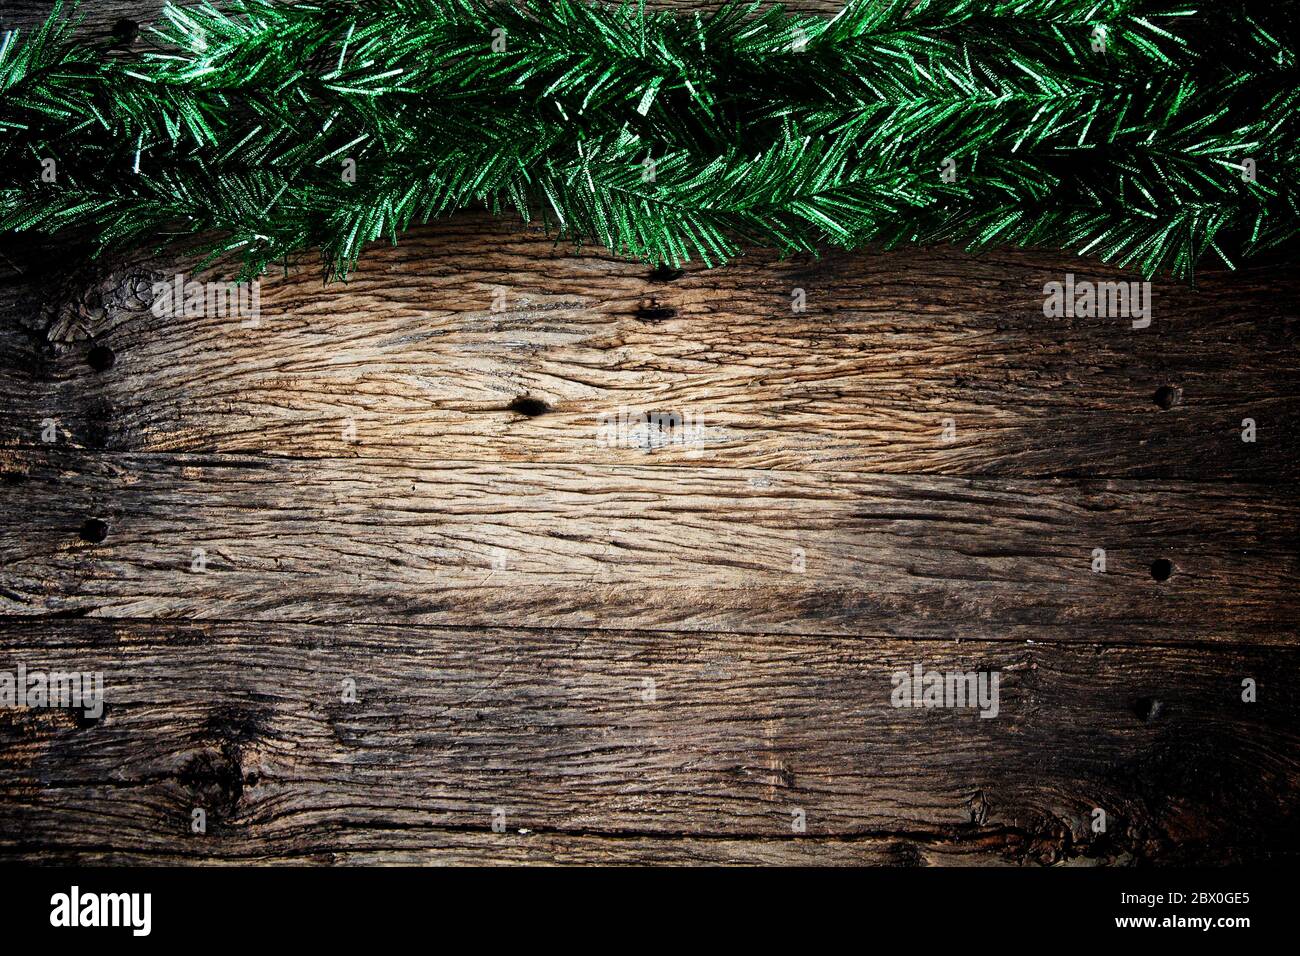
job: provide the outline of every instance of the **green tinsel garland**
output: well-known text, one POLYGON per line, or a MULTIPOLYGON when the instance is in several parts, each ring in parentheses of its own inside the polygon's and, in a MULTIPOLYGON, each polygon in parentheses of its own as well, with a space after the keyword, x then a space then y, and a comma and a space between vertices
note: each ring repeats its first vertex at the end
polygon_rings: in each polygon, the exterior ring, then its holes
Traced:
POLYGON ((749 241, 791 251, 877 242, 1019 243, 1089 254, 1143 271, 1188 276, 1207 255, 1232 264, 1300 237, 1296 181, 1300 87, 1296 59, 1299 3, 1148 0, 853 0, 833 19, 747 3, 704 14, 549 0, 528 7, 475 0, 229 0, 222 6, 168 6, 141 53, 78 41, 58 8, 40 30, 0 37, 0 230, 87 230, 105 248, 178 234, 222 237, 210 253, 241 255, 249 276, 301 249, 320 247, 329 275, 346 275, 368 240, 395 239, 409 225, 475 205, 543 218, 562 235, 656 263, 721 262, 749 241))

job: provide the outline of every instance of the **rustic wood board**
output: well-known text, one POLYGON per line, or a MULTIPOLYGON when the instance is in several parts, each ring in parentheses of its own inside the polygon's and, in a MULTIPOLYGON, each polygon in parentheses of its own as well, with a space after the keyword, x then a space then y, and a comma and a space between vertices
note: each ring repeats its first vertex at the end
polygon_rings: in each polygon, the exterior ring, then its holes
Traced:
POLYGON ((0 529, 0 613, 493 624, 803 631, 987 637, 1060 639, 1108 628, 1114 641, 1137 629, 1168 641, 1211 639, 1290 642, 1300 614, 1297 504, 1255 486, 1106 480, 1010 480, 571 465, 398 464, 386 460, 124 455, 97 456, 0 452, 7 476, 0 490, 9 518, 0 529), (1167 581, 1152 579, 1152 564, 1163 559, 1174 565, 1167 581), (86 521, 102 521, 103 540, 86 541, 86 521), (1106 573, 1093 571, 1094 548, 1106 549, 1106 573))
MULTIPOLYGON (((1201 275, 1196 288, 1156 280, 1151 325, 1042 316, 1046 281, 1136 278, 1089 260, 1027 251, 877 250, 784 260, 755 251, 723 269, 664 274, 591 248, 577 253, 518 221, 469 214, 414 230, 397 249, 375 247, 349 284, 324 287, 310 265, 263 279, 260 324, 150 311, 151 283, 191 269, 186 256, 143 255, 92 263, 76 244, 0 240, 0 667, 103 669, 108 709, 99 721, 60 710, 0 710, 0 860, 37 862, 1066 864, 1219 863, 1297 857, 1297 822, 1297 518, 1300 274, 1287 262, 1201 275), (889 674, 914 664, 1003 674, 1000 716, 891 708, 889 674), (609 440, 608 421, 649 415, 656 428, 609 440), (195 806, 210 814, 206 836, 187 830, 195 806), (359 701, 340 702, 343 679, 357 680, 359 701), (507 810, 507 832, 491 831, 494 807, 507 810), (1090 829, 1095 807, 1108 813, 1106 834, 1090 829), (1257 681, 1258 702, 1241 700, 1243 679, 1257 681), (1106 549, 1106 573, 1093 573, 1093 549, 1106 549)), ((87 5, 84 32, 101 38, 152 22, 161 3, 109 0, 87 5)), ((40 23, 44 0, 0 0, 4 28, 40 23)))
POLYGON ((262 280, 259 326, 237 316, 185 317, 151 310, 152 283, 172 280, 185 261, 137 263, 70 280, 62 271, 0 291, 0 310, 14 316, 0 339, 0 444, 39 445, 46 420, 57 420, 62 441, 82 448, 129 451, 217 451, 308 457, 350 455, 467 460, 670 464, 913 473, 1294 479, 1300 450, 1290 433, 1300 395, 1295 316, 1300 313, 1300 275, 1260 267, 1244 277, 1208 272, 1195 288, 1172 282, 1156 283, 1151 328, 1134 330, 1127 319, 1046 319, 1042 287, 1073 270, 1095 279, 1121 277, 1115 270, 1009 250, 977 256, 953 250, 873 252, 782 261, 758 251, 721 270, 693 269, 675 281, 655 281, 648 267, 592 252, 578 254, 517 223, 467 216, 412 232, 397 249, 376 247, 349 282, 325 288, 311 266, 262 280), (86 363, 91 348, 112 350, 114 365, 105 373, 86 363), (807 312, 792 312, 792 289, 806 291, 807 312), (1255 422, 1255 442, 1241 440, 1246 418, 1255 422), (1256 291, 1242 302, 1242 282, 1256 291))
POLYGON ((1287 797, 1300 781, 1296 698, 1287 689, 1300 661, 1297 649, 1013 646, 1007 644, 522 629, 465 631, 407 627, 50 622, 4 630, 1 645, 37 668, 103 670, 107 711, 98 722, 64 712, 0 714, 8 768, 0 788, 0 845, 7 851, 154 859, 371 859, 583 861, 1048 862, 1073 856, 1100 861, 1246 859, 1270 856, 1277 833, 1294 833, 1297 819, 1287 797), (940 669, 1000 668, 1003 678, 1000 715, 892 708, 890 673, 916 663, 940 669), (207 834, 187 834, 194 806, 207 811, 207 834), (1243 678, 1257 680, 1259 701, 1241 702, 1243 678), (492 810, 503 808, 508 835, 491 832, 492 810), (356 680, 357 703, 341 703, 343 680, 356 680), (1106 833, 1092 833, 1093 809, 1107 811, 1106 833), (793 811, 804 811, 806 833, 792 832, 793 811))

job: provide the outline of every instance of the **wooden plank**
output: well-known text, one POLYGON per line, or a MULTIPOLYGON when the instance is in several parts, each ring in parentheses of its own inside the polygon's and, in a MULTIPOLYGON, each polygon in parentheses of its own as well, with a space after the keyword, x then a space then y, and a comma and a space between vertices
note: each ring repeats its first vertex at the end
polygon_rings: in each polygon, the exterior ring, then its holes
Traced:
POLYGON ((462 462, 401 464, 387 459, 295 460, 252 457, 98 455, 0 451, 0 614, 395 622, 468 625, 600 626, 1008 639, 1293 641, 1297 619, 1297 503, 1290 491, 1220 483, 984 479, 569 465, 484 465, 462 462), (1095 548, 1106 549, 1106 573, 1092 571, 1095 548), (1152 579, 1162 559, 1171 565, 1167 581, 1152 579), (202 571, 193 571, 195 549, 202 549, 202 571))
POLYGON ((337 456, 736 467, 898 473, 1159 477, 1281 481, 1299 476, 1300 366, 1294 344, 1300 277, 1295 271, 1261 268, 1239 276, 1206 274, 1197 289, 1157 282, 1151 328, 1134 330, 1127 319, 1046 319, 1042 287, 1072 271, 1097 279, 1120 275, 1082 260, 1007 251, 976 256, 941 248, 781 261, 757 251, 722 270, 692 269, 675 281, 655 281, 646 265, 556 247, 536 230, 470 215, 415 231, 397 249, 375 247, 351 282, 322 289, 314 268, 262 281, 260 327, 245 328, 241 317, 153 315, 151 285, 187 268, 184 259, 141 263, 71 277, 61 271, 0 290, 0 311, 11 317, 0 334, 0 446, 37 446, 51 420, 65 443, 92 450, 251 453, 297 457, 337 456), (791 312, 791 289, 807 293, 807 312, 791 312), (1245 418, 1256 423, 1255 442, 1242 441, 1245 418))
POLYGON ((0 710, 0 853, 67 859, 450 861, 895 862, 1222 861, 1295 855, 1299 767, 1297 698, 1288 691, 1300 661, 1298 648, 1111 647, 857 640, 852 638, 512 629, 477 631, 382 627, 62 621, 0 627, 0 659, 38 670, 103 671, 106 711, 97 722, 66 711, 0 710), (919 663, 931 669, 999 672, 999 715, 987 720, 971 709, 908 709, 891 706, 891 674, 919 663), (206 809, 207 834, 188 832, 194 807, 206 809), (1258 702, 1243 703, 1240 686, 1247 676, 1257 682, 1258 702), (507 834, 490 832, 496 807, 504 808, 507 834), (356 681, 357 703, 340 702, 347 679, 356 681), (1090 828, 1097 807, 1107 812, 1105 833, 1090 828), (806 834, 791 829, 796 809, 805 814, 806 834))

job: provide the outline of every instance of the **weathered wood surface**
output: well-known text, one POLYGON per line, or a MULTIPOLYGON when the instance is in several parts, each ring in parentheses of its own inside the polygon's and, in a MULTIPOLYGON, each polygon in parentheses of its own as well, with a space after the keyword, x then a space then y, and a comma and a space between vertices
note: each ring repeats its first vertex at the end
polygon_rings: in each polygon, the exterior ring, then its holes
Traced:
POLYGON ((1072 271, 1098 279, 1121 276, 1114 270, 1013 251, 974 255, 952 250, 879 252, 784 261, 758 251, 721 270, 693 269, 679 279, 655 282, 648 267, 592 252, 577 254, 516 223, 469 215, 413 232, 396 249, 376 247, 350 282, 323 289, 314 267, 262 281, 259 326, 239 316, 185 317, 151 311, 152 283, 171 279, 184 262, 128 266, 71 282, 61 273, 0 290, 0 310, 14 317, 0 335, 0 444, 38 445, 47 420, 56 420, 63 443, 115 451, 213 451, 311 457, 346 455, 496 461, 639 463, 913 473, 1295 479, 1300 452, 1290 427, 1300 412, 1300 364, 1295 347, 1300 275, 1270 267, 1239 275, 1207 273, 1196 287, 1156 282, 1151 328, 1133 329, 1128 319, 1045 319, 1042 286, 1072 271), (91 349, 112 350, 113 366, 103 371, 87 362, 91 349), (647 419, 671 426, 610 430, 604 424, 647 419), (807 312, 792 312, 791 289, 807 294, 807 312), (1255 422, 1255 442, 1241 440, 1246 418, 1255 422))
POLYGON ((1288 689, 1300 662, 1297 649, 1014 646, 1003 644, 519 629, 464 632, 419 628, 54 622, 3 629, 0 648, 34 667, 104 671, 107 709, 98 722, 66 712, 0 712, 7 771, 0 783, 0 846, 9 852, 97 858, 602 861, 1007 862, 1250 859, 1274 855, 1278 835, 1295 835, 1294 790, 1300 782, 1297 699, 1288 689), (917 663, 940 669, 998 669, 1002 676, 1000 714, 892 708, 890 673, 917 663), (188 833, 194 806, 207 811, 207 834, 188 833), (1242 703, 1241 682, 1256 679, 1260 700, 1242 703), (508 834, 490 832, 496 807, 504 809, 508 834), (1107 811, 1106 833, 1091 830, 1094 807, 1107 811), (357 702, 340 702, 346 679, 356 681, 357 702), (806 815, 806 834, 792 831, 793 811, 806 815))
POLYGON ((146 456, 0 452, 5 477, 0 493, 8 517, 0 527, 0 613, 489 624, 785 631, 1055 639, 1105 634, 1104 640, 1131 640, 1130 630, 1171 642, 1206 639, 1290 642, 1300 617, 1300 570, 1294 549, 1300 527, 1294 498, 1255 486, 1163 482, 991 480, 569 465, 404 464, 368 459, 296 461, 254 457, 146 456), (1152 564, 1162 559, 1173 563, 1168 580, 1153 580, 1152 564), (1094 548, 1106 549, 1106 573, 1093 572, 1094 548), (195 549, 202 549, 202 571, 194 571, 195 549))
MULTIPOLYGON (((1042 317, 1044 282, 1129 277, 1089 260, 1018 251, 901 250, 783 261, 755 252, 722 270, 661 274, 592 249, 575 254, 519 223, 470 214, 413 231, 397 249, 374 248, 351 283, 324 289, 310 267, 263 280, 261 324, 150 312, 150 283, 190 267, 182 256, 90 264, 74 245, 0 241, 0 666, 103 668, 109 709, 98 722, 64 711, 0 710, 0 859, 44 862, 623 863, 1213 863, 1297 856, 1297 516, 1300 276, 1292 263, 1201 275, 1197 289, 1156 281, 1152 324, 1042 317), (914 665, 1002 671, 1001 714, 893 709, 888 675, 914 665), (620 413, 686 419, 610 438, 620 413), (196 805, 210 813, 207 836, 187 832, 196 805), (351 676, 361 699, 342 704, 338 685, 351 676), (507 833, 490 831, 492 808, 507 809, 507 833), (1240 700, 1245 677, 1258 681, 1258 703, 1240 700), (1107 834, 1089 828, 1095 807, 1108 812, 1107 834), (1093 548, 1106 548, 1107 573, 1092 573, 1093 548), (1241 441, 1242 419, 1257 422, 1257 442, 1241 441), (793 810, 806 811, 807 833, 791 832, 793 810), (807 311, 790 310, 794 288, 806 290, 807 311)), ((162 4, 111 0, 85 5, 89 35, 149 24, 162 4)), ((47 2, 0 0, 4 28, 39 23, 47 2)))

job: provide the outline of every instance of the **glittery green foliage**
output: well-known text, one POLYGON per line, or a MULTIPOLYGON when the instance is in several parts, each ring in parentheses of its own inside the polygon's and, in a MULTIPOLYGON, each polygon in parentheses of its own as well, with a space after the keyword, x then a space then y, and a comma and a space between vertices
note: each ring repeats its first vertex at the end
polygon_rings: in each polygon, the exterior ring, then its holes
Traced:
POLYGON ((1026 244, 1100 257, 1143 273, 1188 276, 1206 259, 1234 265, 1265 249, 1293 246, 1300 229, 1295 179, 1300 89, 1296 60, 1299 3, 1207 0, 1203 8, 1161 0, 851 0, 833 20, 754 4, 730 4, 710 13, 654 12, 639 6, 551 0, 526 7, 475 0, 229 0, 219 6, 170 6, 130 53, 74 38, 74 24, 58 9, 41 29, 0 37, 0 230, 89 233, 105 248, 191 236, 209 240, 212 255, 239 255, 249 276, 302 250, 319 249, 329 276, 347 275, 368 241, 394 241, 412 224, 474 207, 544 219, 558 236, 657 263, 723 262, 751 243, 792 251, 882 243, 1026 244))

